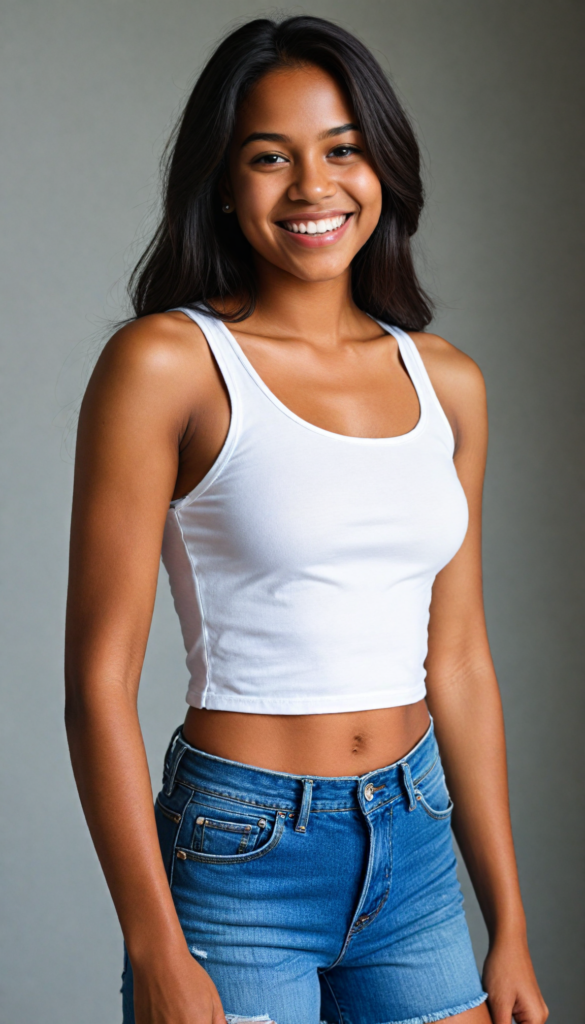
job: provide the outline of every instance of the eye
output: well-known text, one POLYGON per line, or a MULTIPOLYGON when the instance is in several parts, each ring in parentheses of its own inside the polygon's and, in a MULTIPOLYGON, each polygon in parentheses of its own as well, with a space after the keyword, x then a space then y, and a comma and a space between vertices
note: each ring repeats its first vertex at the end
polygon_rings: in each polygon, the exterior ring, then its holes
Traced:
POLYGON ((280 162, 285 163, 287 162, 286 159, 279 154, 263 154, 256 158, 251 162, 254 164, 261 164, 271 166, 275 165, 280 162))
POLYGON ((332 150, 331 150, 329 155, 339 158, 344 158, 354 154, 358 154, 362 152, 356 145, 341 144, 332 150))

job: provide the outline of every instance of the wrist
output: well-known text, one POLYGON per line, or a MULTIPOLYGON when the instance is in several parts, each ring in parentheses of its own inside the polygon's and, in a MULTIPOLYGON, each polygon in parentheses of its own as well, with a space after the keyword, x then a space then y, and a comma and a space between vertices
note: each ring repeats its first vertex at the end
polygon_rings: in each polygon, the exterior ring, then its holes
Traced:
POLYGON ((527 942, 527 927, 526 916, 523 905, 515 903, 506 908, 505 912, 494 914, 492 920, 486 920, 491 946, 504 943, 516 943, 527 942))
POLYGON ((126 946, 129 958, 134 972, 146 969, 150 971, 155 965, 167 969, 186 955, 191 958, 184 935, 177 920, 176 928, 172 924, 169 928, 160 927, 126 938, 126 946))
POLYGON ((490 949, 495 946, 500 946, 504 945, 508 946, 527 945, 527 932, 525 916, 523 911, 508 917, 495 921, 488 926, 489 942, 490 949))

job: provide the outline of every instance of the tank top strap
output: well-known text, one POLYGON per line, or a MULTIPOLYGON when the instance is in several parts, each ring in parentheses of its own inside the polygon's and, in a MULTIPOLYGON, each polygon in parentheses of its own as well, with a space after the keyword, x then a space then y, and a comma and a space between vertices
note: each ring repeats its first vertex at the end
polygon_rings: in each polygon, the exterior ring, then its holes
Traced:
POLYGON ((174 307, 171 311, 180 311, 189 317, 201 330, 216 361, 228 391, 233 406, 235 402, 236 392, 240 390, 236 388, 236 380, 239 374, 239 362, 220 321, 204 313, 201 309, 190 307, 174 307))
POLYGON ((419 395, 419 401, 421 405, 421 417, 429 413, 442 433, 444 433, 449 444, 455 450, 455 441, 451 425, 439 400, 417 346, 408 333, 400 328, 377 321, 383 328, 395 337, 398 343, 400 352, 409 375, 419 395), (428 403, 428 409, 422 409, 423 400, 428 403))

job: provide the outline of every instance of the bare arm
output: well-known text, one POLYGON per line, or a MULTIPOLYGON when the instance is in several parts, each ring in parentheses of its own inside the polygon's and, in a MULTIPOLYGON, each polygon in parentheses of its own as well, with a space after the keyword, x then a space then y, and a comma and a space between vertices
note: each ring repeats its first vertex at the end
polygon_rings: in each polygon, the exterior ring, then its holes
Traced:
POLYGON ((108 344, 96 367, 82 406, 78 436, 72 523, 66 642, 66 723, 73 767, 84 811, 120 920, 135 975, 136 1024, 224 1024, 219 997, 209 977, 190 955, 173 905, 157 839, 149 774, 137 712, 137 693, 154 601, 165 517, 177 477, 179 444, 188 430, 196 378, 187 386, 193 366, 178 325, 164 317, 153 317, 125 328, 108 344))
POLYGON ((436 579, 432 598, 427 667, 428 704, 434 719, 449 786, 454 802, 453 827, 474 886, 490 935, 490 950, 483 975, 495 1024, 510 1024, 511 1017, 528 1024, 542 1024, 548 1014, 535 978, 527 946, 525 919, 520 893, 510 822, 504 729, 500 695, 488 643, 483 606, 481 567, 481 505, 487 446, 487 412, 483 377, 474 363, 455 349, 438 347, 437 352, 427 352, 425 360, 444 407, 452 423, 456 438, 455 465, 469 504, 470 519, 467 536, 459 552, 436 579))

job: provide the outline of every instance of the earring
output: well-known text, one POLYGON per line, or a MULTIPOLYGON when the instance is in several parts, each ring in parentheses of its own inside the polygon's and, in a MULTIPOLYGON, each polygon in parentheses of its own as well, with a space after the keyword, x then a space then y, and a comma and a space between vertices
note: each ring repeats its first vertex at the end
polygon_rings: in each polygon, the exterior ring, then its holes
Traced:
POLYGON ((230 213, 232 208, 230 203, 224 203, 222 207, 224 213, 230 213))

